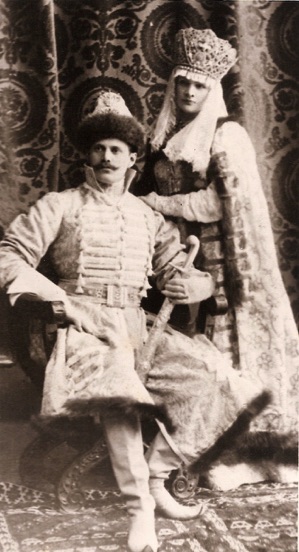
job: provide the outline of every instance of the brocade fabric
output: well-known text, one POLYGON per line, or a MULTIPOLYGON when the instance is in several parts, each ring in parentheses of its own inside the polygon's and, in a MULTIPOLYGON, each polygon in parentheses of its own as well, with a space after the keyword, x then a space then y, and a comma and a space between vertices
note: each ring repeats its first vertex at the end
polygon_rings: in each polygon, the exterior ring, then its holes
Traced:
POLYGON ((213 317, 208 315, 206 322, 206 334, 240 373, 253 382, 258 382, 271 391, 274 401, 256 420, 256 427, 261 430, 296 431, 298 406, 298 335, 288 297, 283 283, 278 265, 268 210, 257 167, 255 152, 246 131, 236 122, 228 121, 218 127, 213 141, 207 183, 201 183, 199 191, 198 175, 194 173, 194 185, 190 192, 190 167, 185 163, 186 178, 184 180, 184 163, 179 162, 179 168, 170 171, 168 159, 162 161, 157 154, 153 154, 153 165, 150 170, 155 176, 151 186, 163 194, 165 171, 175 175, 175 195, 163 197, 159 209, 159 197, 157 203, 157 210, 171 216, 171 205, 175 208, 174 216, 181 233, 182 241, 192 232, 200 238, 201 246, 195 265, 200 269, 211 272, 216 284, 216 295, 224 292, 228 298, 230 307, 227 314, 213 317), (215 187, 222 203, 222 219, 217 223, 218 200, 213 205, 213 194, 208 196, 209 204, 202 198, 211 186, 215 187), (193 220, 184 220, 184 210, 187 202, 192 206, 193 220), (185 193, 187 181, 189 192, 185 193), (156 169, 154 159, 158 159, 156 169), (174 198, 180 199, 174 204, 174 198))

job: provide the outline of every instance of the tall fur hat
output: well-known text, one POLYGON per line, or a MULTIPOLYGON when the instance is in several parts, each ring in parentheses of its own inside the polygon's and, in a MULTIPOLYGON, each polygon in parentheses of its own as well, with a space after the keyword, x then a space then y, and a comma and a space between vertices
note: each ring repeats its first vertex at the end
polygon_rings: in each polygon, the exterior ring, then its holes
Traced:
POLYGON ((105 139, 114 138, 118 139, 126 143, 131 149, 134 152, 140 153, 144 144, 144 130, 142 126, 133 116, 126 105, 124 99, 119 94, 109 90, 102 90, 90 108, 89 112, 85 115, 81 123, 78 128, 77 139, 77 148, 86 154, 95 142, 105 139))

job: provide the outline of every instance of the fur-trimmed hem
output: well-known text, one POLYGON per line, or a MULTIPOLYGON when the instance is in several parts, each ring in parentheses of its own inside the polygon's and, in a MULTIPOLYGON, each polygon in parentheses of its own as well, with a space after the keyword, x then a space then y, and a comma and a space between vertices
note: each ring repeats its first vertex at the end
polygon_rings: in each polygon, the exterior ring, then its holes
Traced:
POLYGON ((298 434, 290 432, 284 434, 271 431, 253 431, 240 436, 237 440, 233 449, 226 452, 221 456, 221 461, 225 464, 235 462, 248 462, 254 464, 261 461, 270 461, 275 464, 294 465, 298 465, 298 434))
POLYGON ((66 420, 66 425, 76 425, 85 424, 84 420, 96 418, 102 415, 121 419, 125 417, 133 422, 137 414, 141 419, 152 420, 157 419, 163 423, 170 434, 174 433, 175 428, 164 405, 157 405, 148 403, 140 403, 120 397, 114 397, 112 398, 100 398, 102 399, 93 398, 86 400, 76 399, 67 401, 65 405, 65 414, 54 416, 45 416, 41 415, 35 418, 35 423, 40 427, 49 427, 63 424, 62 420, 66 420))
POLYGON ((31 424, 35 430, 41 434, 47 434, 53 437, 58 436, 64 436, 66 441, 72 440, 73 438, 77 439, 80 434, 80 440, 88 440, 88 446, 92 444, 96 438, 100 438, 102 434, 102 427, 92 416, 86 417, 49 416, 37 415, 31 416, 31 424))
POLYGON ((190 467, 192 473, 204 472, 218 459, 223 452, 234 447, 239 437, 248 431, 251 421, 259 414, 260 414, 271 401, 271 393, 265 390, 249 403, 249 404, 238 416, 231 426, 217 439, 215 443, 196 460, 190 467))

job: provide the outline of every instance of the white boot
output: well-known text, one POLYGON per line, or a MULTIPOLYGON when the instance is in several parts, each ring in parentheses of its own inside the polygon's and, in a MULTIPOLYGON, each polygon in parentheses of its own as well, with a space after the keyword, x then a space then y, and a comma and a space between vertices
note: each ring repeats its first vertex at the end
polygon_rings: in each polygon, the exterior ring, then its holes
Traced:
POLYGON ((165 517, 181 520, 186 520, 194 518, 200 515, 204 507, 200 504, 193 506, 185 506, 178 503, 170 494, 166 489, 163 482, 169 477, 171 471, 179 468, 181 461, 179 457, 174 453, 161 433, 159 432, 146 453, 146 458, 148 463, 150 475, 150 480, 149 484, 151 493, 156 503, 156 511, 165 517))
POLYGON ((136 419, 136 424, 132 423, 124 418, 116 420, 105 418, 103 424, 105 429, 106 439, 112 466, 119 488, 125 499, 128 512, 130 516, 130 522, 128 538, 128 547, 131 552, 156 552, 158 548, 158 544, 155 529, 155 522, 154 511, 155 505, 154 500, 149 491, 149 472, 147 463, 144 457, 143 443, 139 419, 136 419))

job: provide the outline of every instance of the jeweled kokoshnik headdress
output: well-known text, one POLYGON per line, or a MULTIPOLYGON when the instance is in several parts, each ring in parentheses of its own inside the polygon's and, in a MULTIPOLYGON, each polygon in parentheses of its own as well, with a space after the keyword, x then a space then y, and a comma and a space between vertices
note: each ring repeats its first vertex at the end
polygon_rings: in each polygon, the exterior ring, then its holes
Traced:
POLYGON ((175 64, 176 68, 186 70, 187 74, 192 74, 192 80, 200 80, 200 82, 209 82, 210 79, 220 81, 236 61, 236 52, 232 47, 228 41, 217 37, 211 29, 198 30, 190 28, 179 30, 176 36, 175 64))
POLYGON ((236 51, 228 41, 218 38, 214 32, 210 29, 199 30, 191 28, 179 30, 176 36, 175 43, 175 66, 170 77, 167 87, 163 105, 154 130, 151 142, 154 151, 164 146, 163 150, 171 161, 184 160, 190 162, 194 170, 204 176, 209 162, 210 150, 215 131, 218 118, 228 115, 224 102, 222 88, 220 81, 236 61, 236 51), (208 93, 198 114, 192 121, 175 134, 167 141, 176 124, 175 87, 175 78, 180 76, 204 84, 208 89, 208 93))

